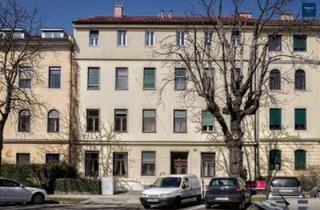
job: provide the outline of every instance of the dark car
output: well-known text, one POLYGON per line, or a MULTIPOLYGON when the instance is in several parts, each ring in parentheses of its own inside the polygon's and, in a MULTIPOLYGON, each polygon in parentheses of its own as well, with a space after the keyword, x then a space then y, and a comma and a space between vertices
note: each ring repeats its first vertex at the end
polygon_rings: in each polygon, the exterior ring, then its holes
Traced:
POLYGON ((304 197, 303 192, 302 194, 301 184, 298 178, 296 177, 273 177, 270 182, 268 198, 270 200, 284 200, 280 197, 285 197, 302 198, 304 197))
POLYGON ((223 205, 233 205, 237 206, 241 209, 244 209, 247 203, 249 203, 251 199, 251 194, 249 189, 247 189, 245 181, 239 178, 222 177, 220 178, 214 178, 211 180, 206 193, 205 200, 206 208, 208 209, 212 207, 212 206, 216 204, 223 205))

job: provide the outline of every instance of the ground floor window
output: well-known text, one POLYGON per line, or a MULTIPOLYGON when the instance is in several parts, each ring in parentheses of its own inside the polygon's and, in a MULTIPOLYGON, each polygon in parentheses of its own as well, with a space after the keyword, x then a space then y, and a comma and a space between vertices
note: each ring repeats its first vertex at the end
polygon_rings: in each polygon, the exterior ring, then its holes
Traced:
POLYGON ((16 164, 22 165, 23 164, 30 164, 30 153, 17 153, 16 156, 16 164))
POLYGON ((60 159, 60 155, 58 154, 46 154, 46 164, 53 163, 59 163, 60 159))
POLYGON ((305 150, 296 150, 294 154, 295 166, 295 170, 306 170, 306 154, 305 150))
POLYGON ((215 176, 215 153, 201 153, 201 176, 204 177, 211 177, 215 176))
POLYGON ((113 175, 116 176, 127 176, 128 174, 128 153, 126 152, 114 152, 113 155, 113 175))
POLYGON ((282 151, 274 149, 276 150, 271 150, 269 154, 269 169, 272 170, 280 170, 281 168, 281 152, 282 151))
POLYGON ((142 152, 142 169, 141 169, 143 177, 144 176, 154 176, 155 174, 155 152, 149 151, 147 152, 142 152))
POLYGON ((99 152, 91 151, 93 152, 89 151, 91 152, 85 152, 85 176, 88 176, 95 177, 99 176, 99 152))
POLYGON ((187 174, 188 172, 188 152, 171 152, 171 174, 187 174))

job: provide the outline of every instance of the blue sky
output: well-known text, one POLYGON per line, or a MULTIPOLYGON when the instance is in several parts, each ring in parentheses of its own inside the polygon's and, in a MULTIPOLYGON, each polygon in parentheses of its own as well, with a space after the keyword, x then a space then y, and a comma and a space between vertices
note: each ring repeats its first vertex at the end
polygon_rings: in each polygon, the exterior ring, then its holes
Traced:
MULTIPOLYGON (((20 0, 22 4, 31 8, 36 5, 40 10, 40 15, 44 21, 44 26, 51 27, 63 27, 68 33, 72 34, 72 25, 71 21, 81 17, 100 15, 113 15, 114 6, 116 2, 120 2, 124 4, 125 11, 125 15, 158 15, 162 8, 166 11, 173 10, 175 15, 183 15, 190 10, 190 5, 193 4, 197 5, 197 0, 20 0)), ((301 0, 293 0, 296 2, 290 4, 286 10, 298 14, 301 10, 301 0)), ((244 0, 248 2, 243 5, 243 10, 246 11, 254 10, 254 5, 257 0, 244 0), (254 2, 251 5, 250 2, 254 2)), ((230 15, 231 11, 226 4, 225 15, 230 15)), ((232 0, 223 0, 230 3, 232 0)), ((319 0, 309 0, 310 1, 316 2, 319 0)))

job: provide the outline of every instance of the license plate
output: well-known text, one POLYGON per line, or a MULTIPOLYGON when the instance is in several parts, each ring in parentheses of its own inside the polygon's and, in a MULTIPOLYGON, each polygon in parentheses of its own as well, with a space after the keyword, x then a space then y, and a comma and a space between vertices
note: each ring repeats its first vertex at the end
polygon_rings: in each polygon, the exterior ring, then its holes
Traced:
POLYGON ((293 190, 278 190, 281 192, 293 192, 293 190))
POLYGON ((147 202, 159 202, 159 200, 157 199, 147 199, 147 202))
POLYGON ((230 199, 227 197, 216 197, 215 200, 217 200, 226 201, 230 199))

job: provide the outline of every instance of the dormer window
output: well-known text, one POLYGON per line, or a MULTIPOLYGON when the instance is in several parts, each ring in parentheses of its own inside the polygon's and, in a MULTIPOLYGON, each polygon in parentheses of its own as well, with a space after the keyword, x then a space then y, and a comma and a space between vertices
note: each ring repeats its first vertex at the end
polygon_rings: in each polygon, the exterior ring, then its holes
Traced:
POLYGON ((60 39, 65 37, 65 33, 63 29, 41 29, 42 33, 41 34, 42 38, 53 39, 60 39))
POLYGON ((16 39, 24 39, 24 32, 14 32, 13 34, 13 38, 16 39))

